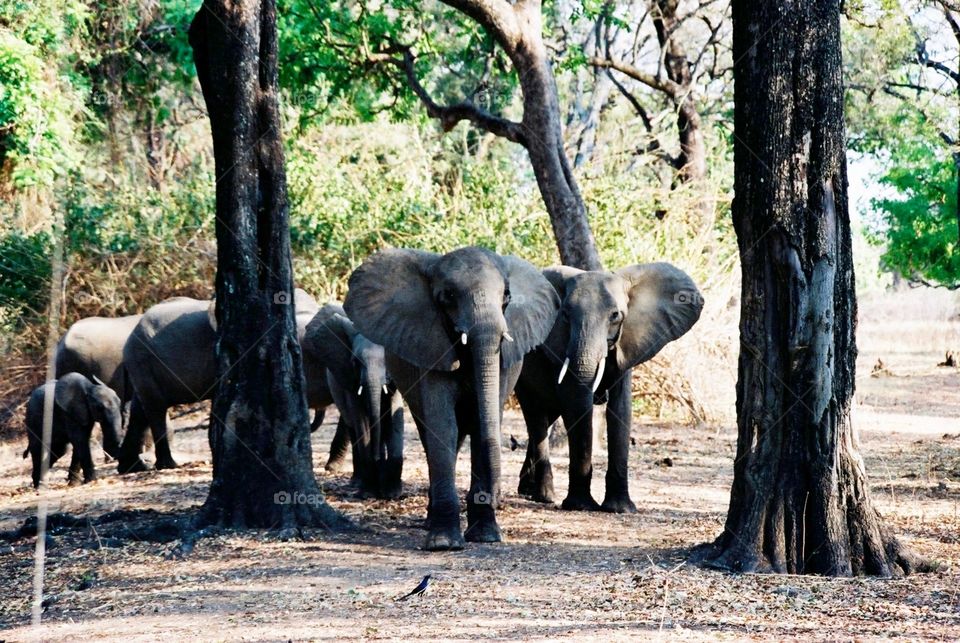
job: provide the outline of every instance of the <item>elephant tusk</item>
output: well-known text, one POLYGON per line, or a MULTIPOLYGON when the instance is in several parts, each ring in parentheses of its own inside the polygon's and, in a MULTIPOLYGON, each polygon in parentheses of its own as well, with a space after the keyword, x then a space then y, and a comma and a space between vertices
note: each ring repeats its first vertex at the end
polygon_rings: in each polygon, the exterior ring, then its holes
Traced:
POLYGON ((600 361, 592 388, 592 392, 596 392, 600 384, 604 371, 606 357, 603 357, 600 361))
POLYGON ((464 331, 461 335, 461 343, 464 345, 468 344, 467 343, 467 333, 465 332, 464 331))
POLYGON ((514 342, 514 338, 508 333, 510 332, 504 332, 503 335, 503 339, 507 341, 508 342, 514 342))
POLYGON ((569 357, 567 357, 563 363, 559 376, 557 383, 560 384, 563 380, 568 368, 569 364, 569 357))
POLYGON ((388 395, 389 395, 389 388, 387 384, 384 384, 382 388, 383 394, 388 395))
POLYGON ((357 395, 359 396, 362 395, 363 387, 363 385, 360 385, 357 391, 357 395))

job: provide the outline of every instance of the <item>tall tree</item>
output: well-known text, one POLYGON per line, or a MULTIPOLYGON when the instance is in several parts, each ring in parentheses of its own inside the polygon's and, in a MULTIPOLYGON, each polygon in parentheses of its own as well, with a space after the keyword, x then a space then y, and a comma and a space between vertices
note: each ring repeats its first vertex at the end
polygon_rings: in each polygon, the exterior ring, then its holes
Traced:
POLYGON ((848 209, 840 38, 840 0, 774 0, 764 3, 733 0, 735 168, 735 196, 732 212, 742 263, 741 349, 737 390, 738 443, 730 505, 724 532, 717 540, 716 566, 738 571, 766 571, 836 575, 867 574, 887 576, 915 570, 920 562, 890 535, 873 503, 849 410, 854 389, 856 305, 848 209))
POLYGON ((407 81, 431 117, 439 119, 444 130, 449 130, 462 120, 468 120, 481 129, 522 145, 527 152, 554 231, 561 260, 566 265, 588 270, 601 269, 601 263, 587 217, 585 205, 565 151, 557 86, 543 37, 541 0, 520 0, 512 4, 506 0, 441 0, 478 23, 506 54, 515 69, 522 94, 523 109, 521 121, 517 122, 483 110, 468 99, 452 105, 441 105, 435 102, 417 78, 411 48, 403 48, 403 58, 388 59, 404 70, 407 81))
POLYGON ((206 522, 235 527, 337 526, 343 519, 325 503, 313 473, 301 355, 295 327, 287 197, 277 93, 277 37, 275 0, 206 0, 191 24, 189 38, 211 123, 217 180, 216 197, 218 262, 216 279, 219 383, 213 404, 210 437, 213 459, 213 481, 202 513, 206 522))

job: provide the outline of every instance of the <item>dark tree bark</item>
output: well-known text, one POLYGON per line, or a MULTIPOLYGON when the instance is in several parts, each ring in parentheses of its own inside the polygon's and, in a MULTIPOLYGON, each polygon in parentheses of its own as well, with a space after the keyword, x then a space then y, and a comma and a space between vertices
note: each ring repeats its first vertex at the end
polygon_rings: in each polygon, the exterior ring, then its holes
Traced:
POLYGON ((873 504, 850 413, 854 385, 856 305, 848 207, 840 43, 839 0, 773 0, 763 3, 734 0, 735 118, 735 198, 732 209, 742 264, 741 348, 737 389, 738 445, 730 504, 724 532, 717 540, 714 565, 736 571, 765 571, 835 575, 867 574, 886 576, 915 571, 920 563, 889 534, 873 504))
POLYGON ((202 514, 202 521, 232 527, 289 528, 299 526, 339 526, 344 520, 326 504, 313 474, 304 379, 291 295, 293 286, 285 176, 277 98, 277 41, 275 0, 206 0, 192 23, 189 38, 211 123, 217 180, 216 193, 218 263, 216 279, 219 382, 212 409, 210 439, 213 456, 213 480, 202 514))
POLYGON ((493 37, 511 60, 517 72, 523 97, 523 117, 519 123, 489 113, 468 101, 446 106, 436 104, 416 78, 411 51, 407 48, 401 61, 386 54, 372 57, 372 62, 390 62, 403 68, 408 83, 425 106, 429 115, 440 120, 444 130, 450 130, 462 120, 469 120, 477 127, 520 144, 527 150, 553 228, 562 264, 586 270, 598 270, 602 267, 587 217, 586 208, 564 149, 561 116, 557 87, 543 38, 540 0, 520 0, 512 4, 506 0, 442 0, 448 5, 476 21, 493 37))

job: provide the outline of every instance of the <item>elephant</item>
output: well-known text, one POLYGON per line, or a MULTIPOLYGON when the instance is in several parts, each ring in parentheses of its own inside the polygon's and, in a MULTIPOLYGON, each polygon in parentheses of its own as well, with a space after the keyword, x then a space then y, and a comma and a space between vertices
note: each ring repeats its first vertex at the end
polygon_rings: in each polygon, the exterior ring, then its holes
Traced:
POLYGON ((81 482, 80 473, 82 467, 84 484, 97 478, 90 450, 90 441, 94 423, 100 423, 104 452, 115 458, 119 455, 119 430, 121 426, 121 404, 119 396, 106 384, 95 376, 93 381, 79 373, 67 373, 57 379, 36 388, 29 397, 26 408, 26 426, 28 434, 28 446, 22 457, 32 456, 32 479, 34 488, 39 487, 42 477, 44 456, 50 458, 46 466, 51 467, 65 452, 68 444, 72 446, 72 455, 67 482, 72 485, 81 482), (42 442, 45 399, 51 391, 53 395, 53 415, 49 447, 44 450, 42 442))
MULTIPOLYGON (((324 305, 307 326, 302 342, 304 360, 325 366, 328 385, 343 421, 337 429, 347 428, 353 449, 354 477, 358 480, 362 493, 383 498, 398 498, 402 492, 403 436, 403 411, 400 396, 387 374, 383 347, 370 341, 359 332, 338 303, 324 305)), ((332 447, 336 450, 338 441, 335 436, 332 447)))
MULTIPOLYGON (((146 466, 139 456, 144 440, 146 428, 150 427, 154 440, 157 470, 177 467, 170 451, 166 409, 174 405, 191 403, 212 398, 217 386, 217 366, 215 352, 217 337, 213 301, 176 297, 154 305, 145 312, 124 345, 123 358, 127 376, 134 392, 131 408, 129 427, 121 447, 119 467, 121 472, 144 471, 146 466)), ((307 383, 308 404, 313 408, 325 407, 334 401, 323 379, 312 374, 320 369, 313 369, 307 383)), ((294 297, 298 334, 302 334, 306 324, 319 309, 312 297, 298 289, 294 297)))
POLYGON ((461 550, 467 542, 498 542, 503 539, 496 517, 499 491, 502 407, 520 372, 524 355, 544 340, 553 324, 560 303, 556 291, 534 266, 514 256, 503 256, 479 247, 467 247, 443 255, 412 249, 385 249, 369 257, 350 276, 344 308, 362 334, 385 348, 387 367, 414 418, 428 460, 429 488, 427 550, 461 550), (467 530, 460 532, 460 503, 455 482, 455 466, 459 445, 468 434, 471 438, 471 484, 467 497, 467 530))
POLYGON ((123 427, 126 427, 128 416, 127 404, 132 396, 123 364, 123 346, 143 315, 131 315, 116 318, 100 317, 91 317, 82 319, 74 323, 59 341, 55 354, 55 377, 60 377, 71 372, 76 372, 89 377, 97 377, 113 390, 124 404, 123 419, 123 427))
POLYGON ((541 502, 554 502, 552 469, 549 458, 548 429, 561 416, 568 434, 570 457, 568 493, 561 506, 569 510, 602 510, 618 513, 636 512, 628 490, 628 458, 631 416, 631 368, 652 358, 668 343, 685 334, 699 318, 704 302, 691 277, 668 263, 635 264, 615 272, 585 271, 563 266, 550 268, 543 271, 562 301, 560 313, 545 342, 526 358, 515 391, 529 432, 528 447, 520 478, 519 493, 541 502), (599 506, 591 495, 593 418, 593 405, 604 403, 609 453, 605 500, 599 506))

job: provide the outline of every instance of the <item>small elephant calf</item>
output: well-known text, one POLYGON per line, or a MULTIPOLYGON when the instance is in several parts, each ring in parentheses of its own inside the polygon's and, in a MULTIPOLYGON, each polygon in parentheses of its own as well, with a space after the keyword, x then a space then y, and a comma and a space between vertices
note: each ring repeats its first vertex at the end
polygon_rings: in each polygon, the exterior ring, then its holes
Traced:
POLYGON ((99 423, 102 431, 104 451, 113 458, 119 457, 119 430, 122 424, 120 399, 114 391, 96 377, 92 381, 76 372, 66 374, 58 379, 38 387, 33 391, 28 401, 26 411, 26 424, 28 435, 28 446, 22 457, 32 456, 32 481, 35 488, 39 487, 42 478, 44 454, 49 458, 48 469, 65 453, 68 443, 73 448, 67 483, 73 485, 81 482, 80 469, 84 470, 82 482, 88 482, 97 478, 90 450, 90 440, 94 422, 99 423), (53 409, 53 419, 49 445, 43 450, 42 442, 45 396, 52 391, 54 396, 53 409))

